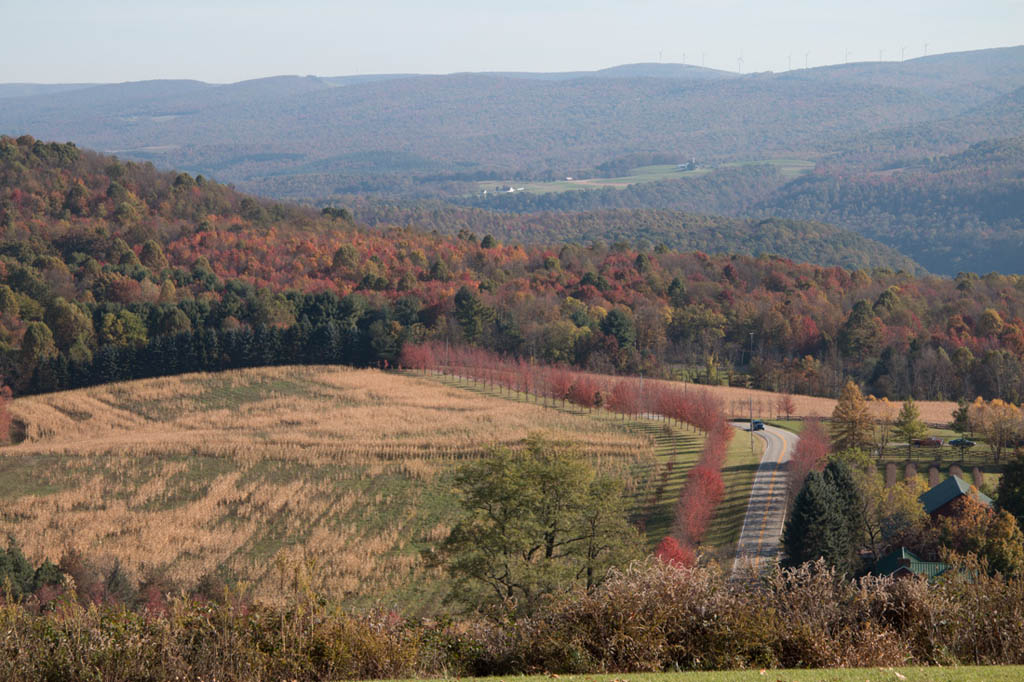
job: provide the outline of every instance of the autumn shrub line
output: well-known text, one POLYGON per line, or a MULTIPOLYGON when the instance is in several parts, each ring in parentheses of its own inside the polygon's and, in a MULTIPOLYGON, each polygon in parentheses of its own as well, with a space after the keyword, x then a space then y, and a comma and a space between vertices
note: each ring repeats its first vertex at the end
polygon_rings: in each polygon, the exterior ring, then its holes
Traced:
POLYGON ((694 547, 700 543, 725 492, 721 472, 726 456, 727 447, 733 435, 733 429, 724 422, 708 434, 699 461, 689 473, 678 502, 676 518, 677 532, 689 546, 694 547))
POLYGON ((731 581, 716 567, 679 568, 654 560, 632 565, 589 592, 581 590, 555 596, 530 617, 513 618, 499 613, 462 620, 415 621, 383 609, 354 615, 340 610, 333 602, 299 584, 290 588, 289 606, 277 608, 249 603, 229 589, 218 601, 171 597, 160 610, 81 605, 67 593, 42 609, 33 600, 0 605, 0 678, 24 680, 63 679, 147 680, 201 679, 234 680, 309 680, 508 675, 532 673, 586 673, 761 668, 1024 663, 1024 580, 994 577, 968 564, 934 584, 918 579, 869 578, 848 582, 820 564, 781 571, 755 584, 731 581))
POLYGON ((820 420, 813 419, 807 421, 792 455, 788 470, 787 506, 792 502, 803 485, 806 478, 813 471, 821 472, 827 463, 827 458, 830 448, 830 440, 820 420))
POLYGON ((699 545, 725 492, 721 472, 734 431, 727 421, 724 404, 705 390, 685 391, 664 382, 646 382, 636 377, 609 377, 574 371, 565 367, 530 363, 522 358, 510 359, 482 349, 433 343, 407 344, 403 349, 401 360, 404 367, 421 371, 439 371, 510 392, 514 391, 552 402, 570 403, 589 410, 602 407, 625 418, 643 415, 658 417, 686 425, 704 432, 706 436, 700 459, 690 472, 676 505, 675 519, 672 534, 663 540, 656 553, 665 561, 678 565, 692 565, 699 545))

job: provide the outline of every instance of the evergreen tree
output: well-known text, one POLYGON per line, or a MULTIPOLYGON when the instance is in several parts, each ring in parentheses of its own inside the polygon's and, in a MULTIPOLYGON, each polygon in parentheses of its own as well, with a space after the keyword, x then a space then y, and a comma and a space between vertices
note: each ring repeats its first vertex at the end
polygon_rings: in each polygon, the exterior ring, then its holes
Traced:
POLYGON ((912 451, 913 440, 922 438, 926 432, 926 426, 920 418, 920 413, 912 397, 908 398, 904 403, 898 415, 894 425, 894 429, 898 435, 907 442, 908 452, 908 457, 912 451))
POLYGON ((462 286, 455 295, 455 316, 461 327, 465 338, 468 342, 473 343, 480 337, 488 320, 490 312, 480 300, 478 295, 473 290, 466 286, 462 286))
POLYGON ((843 389, 832 415, 831 433, 834 451, 840 451, 850 449, 860 449, 868 445, 871 440, 873 421, 865 399, 859 388, 852 380, 848 380, 843 389))
POLYGON ((33 590, 35 571, 21 550, 20 546, 13 537, 8 536, 8 545, 6 550, 0 550, 0 590, 10 589, 11 596, 17 598, 33 590))
POLYGON ((841 515, 844 520, 844 537, 841 545, 834 546, 833 563, 844 572, 853 575, 859 568, 857 551, 862 543, 865 524, 863 499, 857 482, 849 465, 839 459, 831 459, 822 474, 824 482, 832 488, 841 515))
POLYGON ((1000 507, 1014 516, 1020 524, 1024 525, 1024 455, 1019 454, 1006 464, 998 485, 996 498, 1000 507))
POLYGON ((957 403, 957 408, 953 414, 953 420, 950 425, 950 429, 957 433, 962 437, 971 431, 969 415, 969 404, 965 398, 961 397, 957 403))
POLYGON ((623 309, 615 308, 610 310, 600 324, 600 328, 602 332, 615 338, 621 348, 631 347, 635 344, 637 333, 632 315, 623 309))
POLYGON ((847 575, 852 575, 857 569, 856 554, 861 525, 861 505, 855 485, 848 469, 837 463, 831 463, 824 473, 811 472, 797 496, 783 532, 783 545, 786 556, 784 565, 793 566, 820 559, 847 575))
POLYGON ((827 561, 835 553, 833 548, 839 544, 846 531, 846 521, 839 512, 839 501, 836 497, 834 489, 824 480, 823 473, 811 472, 807 477, 803 486, 798 494, 785 526, 783 536, 783 545, 786 556, 785 565, 793 566, 825 557, 827 561))

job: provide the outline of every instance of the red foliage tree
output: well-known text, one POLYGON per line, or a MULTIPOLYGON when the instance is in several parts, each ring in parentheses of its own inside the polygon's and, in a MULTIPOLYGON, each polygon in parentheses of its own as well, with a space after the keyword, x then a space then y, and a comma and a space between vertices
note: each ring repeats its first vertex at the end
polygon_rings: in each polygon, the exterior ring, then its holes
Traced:
POLYGON ((597 380, 590 376, 585 374, 580 374, 575 376, 574 380, 568 394, 569 400, 575 404, 588 409, 592 409, 596 405, 598 396, 600 391, 600 385, 597 380))
POLYGON ((776 401, 776 409, 779 414, 784 414, 788 420, 796 409, 796 404, 792 395, 788 394, 781 394, 776 401))
POLYGON ((624 416, 637 414, 640 409, 640 395, 638 382, 632 379, 621 379, 613 386, 606 401, 606 407, 610 410, 621 414, 624 416))
POLYGON ((405 344, 402 349, 400 360, 400 366, 410 369, 421 371, 425 373, 427 369, 432 369, 436 367, 437 363, 432 346, 427 344, 418 345, 410 344, 405 344))
POLYGON ((574 376, 572 372, 562 367, 558 367, 551 370, 548 376, 548 387, 550 395, 553 399, 562 401, 563 405, 568 397, 574 382, 574 376))
POLYGON ((819 420, 809 420, 804 428, 789 465, 789 498, 791 503, 794 499, 810 472, 824 470, 830 446, 830 440, 828 435, 819 420))
POLYGON ((681 568, 690 567, 696 563, 696 555, 693 549, 686 545, 681 545, 673 536, 666 536, 659 544, 655 551, 655 556, 662 561, 670 565, 681 568))

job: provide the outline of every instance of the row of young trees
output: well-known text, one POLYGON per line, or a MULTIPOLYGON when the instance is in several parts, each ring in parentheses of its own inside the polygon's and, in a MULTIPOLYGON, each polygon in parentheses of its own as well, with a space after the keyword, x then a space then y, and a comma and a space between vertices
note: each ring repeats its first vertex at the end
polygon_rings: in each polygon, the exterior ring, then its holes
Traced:
POLYGON ((664 539, 657 552, 665 560, 678 565, 693 565, 697 546, 701 543, 725 491, 721 471, 734 430, 728 424, 723 404, 704 390, 681 389, 662 382, 633 377, 609 377, 574 371, 565 367, 529 363, 521 358, 511 359, 474 347, 422 343, 405 345, 400 359, 402 367, 420 371, 439 371, 510 392, 518 392, 552 404, 567 402, 588 410, 600 407, 625 417, 648 416, 660 418, 696 429, 706 434, 699 461, 689 472, 677 503, 672 535, 664 539))
MULTIPOLYGON (((848 381, 839 397, 831 419, 831 441, 836 451, 855 449, 875 451, 880 456, 891 443, 898 442, 906 445, 908 454, 912 454, 915 442, 927 434, 927 426, 913 397, 904 401, 899 409, 886 399, 876 400, 872 397, 866 399, 858 386, 852 381, 848 381)), ((1018 406, 998 398, 988 401, 978 397, 972 404, 961 399, 949 425, 952 430, 962 435, 980 434, 990 447, 997 466, 1006 450, 1024 444, 1024 411, 1018 406)))

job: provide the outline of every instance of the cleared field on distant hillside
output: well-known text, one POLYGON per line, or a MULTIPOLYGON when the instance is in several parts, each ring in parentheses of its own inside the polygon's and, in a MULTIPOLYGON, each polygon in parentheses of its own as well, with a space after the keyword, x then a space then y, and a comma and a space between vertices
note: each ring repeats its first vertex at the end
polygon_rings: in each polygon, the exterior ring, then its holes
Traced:
MULTIPOLYGON (((498 192, 506 191, 511 187, 518 191, 526 191, 540 194, 578 190, 609 188, 619 189, 639 183, 699 177, 710 173, 713 169, 700 167, 692 170, 684 170, 674 164, 662 164, 635 168, 626 176, 610 178, 566 179, 547 182, 528 182, 509 180, 497 182, 493 181, 480 181, 476 183, 479 191, 498 192)), ((792 179, 814 168, 814 162, 797 159, 770 159, 758 163, 775 166, 785 179, 792 179)), ((750 163, 724 163, 722 167, 734 167, 754 164, 750 163)))
POLYGON ((656 471, 653 436, 628 431, 616 423, 480 394, 411 376, 336 367, 280 367, 139 381, 18 399, 11 406, 15 417, 25 423, 26 441, 0 449, 0 534, 13 533, 32 559, 58 559, 65 547, 74 546, 88 555, 120 560, 130 573, 140 574, 148 567, 165 566, 173 578, 188 584, 219 568, 252 581, 258 597, 273 601, 283 563, 313 560, 322 586, 355 605, 386 601, 421 609, 438 604, 443 582, 423 567, 418 551, 446 536, 455 511, 449 478, 454 464, 479 455, 492 443, 515 447, 530 433, 575 445, 600 467, 629 476, 656 471))

